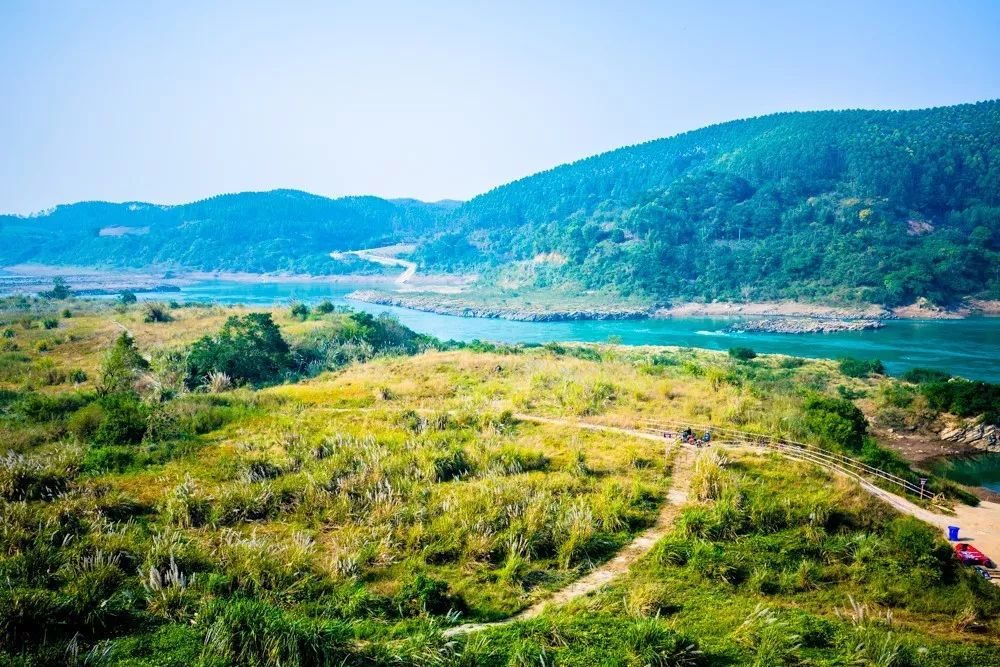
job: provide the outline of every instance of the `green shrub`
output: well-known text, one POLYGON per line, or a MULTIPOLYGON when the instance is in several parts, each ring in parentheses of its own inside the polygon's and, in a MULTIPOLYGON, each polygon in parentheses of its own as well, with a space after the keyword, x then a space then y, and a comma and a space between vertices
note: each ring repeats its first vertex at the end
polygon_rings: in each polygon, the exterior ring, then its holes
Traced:
POLYGON ((851 357, 838 358, 838 366, 841 372, 848 377, 865 378, 874 375, 885 375, 885 369, 881 361, 877 360, 864 360, 851 357))
POLYGON ((250 313, 244 316, 231 316, 217 335, 203 337, 194 343, 188 356, 186 381, 190 389, 197 388, 211 372, 221 372, 238 382, 261 383, 274 381, 291 368, 290 348, 269 313, 250 313))
POLYGON ((140 353, 131 335, 127 332, 122 332, 106 354, 102 366, 102 374, 98 389, 99 394, 123 394, 132 392, 135 381, 140 374, 150 368, 149 363, 140 353))
POLYGON ((437 615, 445 614, 452 610, 461 611, 464 607, 460 600, 448 594, 448 583, 433 579, 422 574, 418 574, 404 586, 394 598, 395 605, 406 615, 416 615, 422 613, 437 615))
POLYGON ((64 308, 61 313, 61 316, 66 319, 72 318, 72 311, 68 308, 64 308))
POLYGON ((119 293, 118 298, 118 303, 123 306, 134 304, 138 301, 138 299, 135 293, 129 290, 124 290, 119 293))
POLYGON ((324 300, 315 306, 314 310, 317 314, 324 315, 329 314, 335 311, 335 307, 333 303, 328 300, 324 300))
POLYGON ((22 395, 13 407, 15 412, 32 421, 39 423, 60 419, 88 404, 92 399, 92 395, 73 393, 64 393, 48 395, 31 392, 22 395))
POLYGON ((83 459, 82 468, 87 471, 100 473, 113 472, 124 472, 134 465, 136 461, 136 454, 133 447, 114 445, 96 446, 89 448, 83 459))
POLYGON ((310 313, 310 309, 307 305, 300 303, 296 303, 291 307, 290 312, 291 317, 295 319, 304 320, 308 318, 310 313))
POLYGON ((39 296, 44 299, 59 300, 70 298, 73 294, 64 278, 60 277, 55 277, 53 280, 53 286, 51 290, 39 292, 39 296))
POLYGON ((48 386, 52 386, 61 384, 65 382, 67 378, 67 374, 61 369, 57 365, 52 359, 46 358, 42 358, 37 360, 34 364, 30 374, 31 380, 35 385, 48 386))
POLYGON ((94 441, 101 444, 134 444, 141 441, 146 432, 149 413, 148 407, 143 404, 135 394, 125 392, 108 394, 102 397, 99 401, 103 417, 93 436, 94 441))
POLYGON ((172 321, 173 318, 164 305, 160 303, 146 302, 143 307, 143 321, 147 323, 164 323, 172 321))
POLYGON ((964 417, 983 416, 986 422, 995 424, 1000 423, 1000 384, 956 379, 946 382, 930 382, 921 386, 921 392, 926 398, 931 408, 964 417))
POLYGON ((70 415, 67 421, 67 430, 81 440, 87 440, 93 437, 97 432, 104 419, 104 411, 99 403, 94 402, 81 408, 70 415))
POLYGON ((934 369, 920 368, 914 368, 905 372, 901 377, 903 381, 918 384, 922 384, 936 382, 947 382, 952 377, 947 373, 934 369))
POLYGON ((823 443, 855 451, 860 451, 867 431, 867 421, 861 410, 848 400, 813 394, 808 396, 804 404, 804 426, 823 443))
POLYGON ((757 353, 752 349, 748 347, 731 347, 728 352, 729 356, 740 361, 748 361, 757 357, 757 353))
POLYGON ((78 368, 70 369, 68 376, 69 381, 75 384, 81 384, 87 381, 88 378, 86 374, 83 370, 78 368))

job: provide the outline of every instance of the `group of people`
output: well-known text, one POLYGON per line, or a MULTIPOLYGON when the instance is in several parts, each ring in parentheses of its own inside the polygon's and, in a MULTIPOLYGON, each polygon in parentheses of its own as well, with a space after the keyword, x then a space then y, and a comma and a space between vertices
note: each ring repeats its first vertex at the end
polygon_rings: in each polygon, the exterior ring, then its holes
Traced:
MULTIPOLYGON (((684 431, 680 432, 679 437, 683 442, 696 447, 709 446, 711 441, 711 432, 707 429, 699 440, 691 428, 687 427, 684 431)), ((664 431, 663 436, 669 439, 675 436, 674 432, 664 431)))

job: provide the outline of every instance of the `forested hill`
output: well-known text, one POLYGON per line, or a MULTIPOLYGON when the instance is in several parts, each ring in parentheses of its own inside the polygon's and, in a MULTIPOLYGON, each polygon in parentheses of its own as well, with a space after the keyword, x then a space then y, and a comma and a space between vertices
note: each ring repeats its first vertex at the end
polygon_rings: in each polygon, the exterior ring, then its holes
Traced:
POLYGON ((665 300, 675 298, 765 299, 782 297, 904 303, 922 296, 943 304, 970 295, 1000 297, 1000 102, 991 102, 915 111, 850 111, 787 113, 731 122, 602 154, 525 178, 472 199, 456 211, 451 230, 420 247, 419 258, 425 265, 452 269, 502 267, 508 284, 576 281, 583 288, 608 287, 665 300))
POLYGON ((224 195, 185 205, 83 203, 57 207, 43 216, 0 216, 0 266, 24 262, 116 267, 152 266, 257 272, 288 271, 317 274, 372 269, 371 264, 334 262, 328 252, 417 240, 415 258, 424 270, 476 270, 489 285, 517 287, 560 285, 579 291, 601 288, 658 302, 696 298, 734 300, 784 298, 902 304, 924 297, 945 306, 968 296, 1000 297, 1000 100, 918 111, 853 111, 785 113, 731 122, 583 159, 497 188, 460 205, 362 197, 330 199, 292 190, 224 195))
POLYGON ((0 266, 25 262, 116 267, 177 267, 193 269, 260 272, 287 271, 306 273, 328 273, 353 268, 372 268, 366 264, 352 268, 330 261, 329 252, 414 240, 432 230, 439 219, 455 207, 455 203, 428 204, 414 200, 387 200, 374 197, 328 198, 291 190, 222 195, 189 204, 164 206, 142 203, 88 202, 59 206, 43 214, 29 217, 0 216, 0 266))

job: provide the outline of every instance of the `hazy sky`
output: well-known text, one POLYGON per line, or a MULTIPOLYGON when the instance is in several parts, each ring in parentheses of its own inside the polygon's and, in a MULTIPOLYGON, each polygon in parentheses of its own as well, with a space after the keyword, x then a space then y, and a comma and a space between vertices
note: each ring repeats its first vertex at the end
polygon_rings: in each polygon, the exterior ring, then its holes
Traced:
POLYGON ((429 199, 466 198, 518 177, 594 153, 730 119, 784 110, 839 108, 919 108, 1000 97, 1000 0, 933 2, 515 2, 318 2, 226 3, 0 0, 0 212, 27 212, 70 201, 93 199, 183 202, 222 192, 290 187, 327 195, 371 194, 429 199))

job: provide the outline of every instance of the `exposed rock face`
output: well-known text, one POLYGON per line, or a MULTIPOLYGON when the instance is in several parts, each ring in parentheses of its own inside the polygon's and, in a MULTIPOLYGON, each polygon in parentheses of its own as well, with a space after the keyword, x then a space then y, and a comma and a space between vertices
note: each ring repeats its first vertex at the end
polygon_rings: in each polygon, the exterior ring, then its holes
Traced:
POLYGON ((977 424, 971 419, 961 423, 950 425, 940 432, 940 439, 945 440, 964 443, 981 450, 991 452, 1000 452, 1000 429, 996 425, 984 424, 977 424))
POLYGON ((880 320, 871 319, 848 320, 844 319, 804 318, 764 318, 766 319, 750 320, 734 324, 726 329, 727 332, 742 333, 788 333, 793 334, 816 333, 826 333, 848 331, 859 331, 883 328, 884 324, 880 320))
POLYGON ((370 290, 359 290, 347 295, 347 299, 380 305, 409 308, 422 311, 455 316, 499 319, 534 322, 584 320, 615 320, 642 319, 650 316, 652 310, 648 308, 618 307, 611 306, 589 309, 534 309, 525 307, 503 306, 493 306, 482 304, 467 303, 457 300, 442 300, 441 296, 433 297, 422 295, 400 295, 370 290))

